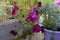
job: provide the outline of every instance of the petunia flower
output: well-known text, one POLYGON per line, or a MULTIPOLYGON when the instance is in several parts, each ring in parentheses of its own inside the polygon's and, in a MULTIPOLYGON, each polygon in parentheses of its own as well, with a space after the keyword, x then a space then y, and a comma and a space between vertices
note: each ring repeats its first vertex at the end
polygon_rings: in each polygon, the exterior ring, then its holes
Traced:
POLYGON ((41 32, 44 33, 44 26, 41 26, 41 32))
POLYGON ((15 15, 19 8, 17 7, 19 6, 14 6, 14 9, 12 11, 12 15, 15 15))
POLYGON ((31 9, 33 9, 37 8, 37 6, 30 6, 31 9))
POLYGON ((41 30, 41 26, 39 24, 35 24, 32 28, 32 31, 36 33, 40 32, 41 30))
POLYGON ((55 4, 55 6, 59 7, 60 5, 60 0, 57 0, 55 4))
POLYGON ((40 2, 38 2, 38 7, 42 7, 42 3, 40 2))
POLYGON ((16 34, 18 33, 13 30, 11 30, 10 33, 14 36, 18 35, 16 34))
POLYGON ((17 2, 13 2, 13 3, 15 6, 17 2))
POLYGON ((26 20, 27 22, 31 22, 31 17, 27 17, 26 20))
POLYGON ((38 20, 38 16, 37 12, 34 12, 30 13, 26 19, 27 22, 36 22, 38 20))
POLYGON ((31 7, 32 12, 36 11, 37 6, 30 6, 30 9, 31 7))
POLYGON ((42 3, 40 2, 38 2, 38 6, 39 10, 40 10, 44 9, 42 7, 42 3))

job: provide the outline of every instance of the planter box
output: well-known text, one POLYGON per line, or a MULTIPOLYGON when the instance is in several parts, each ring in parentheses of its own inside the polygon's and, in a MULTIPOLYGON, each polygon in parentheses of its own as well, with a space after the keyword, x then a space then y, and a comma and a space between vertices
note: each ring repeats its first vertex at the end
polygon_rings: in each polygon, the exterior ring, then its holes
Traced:
MULTIPOLYGON (((53 31, 51 30, 44 29, 44 36, 45 40, 50 40, 51 36, 51 34, 53 31)), ((60 40, 60 31, 54 31, 54 39, 55 40, 60 40)))

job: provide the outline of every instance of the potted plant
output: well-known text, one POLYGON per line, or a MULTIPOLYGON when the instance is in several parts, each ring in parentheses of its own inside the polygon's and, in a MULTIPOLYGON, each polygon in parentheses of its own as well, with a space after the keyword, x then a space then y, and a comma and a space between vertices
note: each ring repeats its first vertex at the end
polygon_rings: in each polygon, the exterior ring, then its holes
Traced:
MULTIPOLYGON (((20 10, 21 13, 20 14, 19 18, 21 22, 19 23, 22 23, 24 27, 24 29, 23 34, 19 36, 17 35, 19 40, 21 38, 26 38, 28 34, 29 35, 36 33, 39 33, 40 31, 44 32, 44 40, 60 40, 60 9, 59 11, 60 1, 58 0, 56 3, 56 0, 51 1, 51 0, 42 1, 42 0, 40 1, 42 2, 35 1, 33 2, 38 4, 35 5, 34 3, 31 7, 31 4, 26 5, 28 4, 24 5, 23 4, 23 8, 22 11, 20 10), (38 20, 39 22, 39 19, 42 15, 44 19, 42 23, 43 26, 39 25, 38 20), (23 18, 21 18, 22 15, 23 18), (45 3, 45 4, 44 5, 44 3, 45 3), (23 14, 24 13, 26 14, 23 14)), ((20 7, 22 5, 18 6, 20 7)), ((31 1, 26 1, 29 2, 31 1)), ((20 8, 21 9, 22 7, 20 8)), ((18 34, 18 33, 17 32, 17 34, 18 34)))
POLYGON ((60 0, 55 1, 57 0, 53 1, 48 1, 48 3, 45 3, 47 4, 43 6, 43 9, 40 13, 42 12, 42 15, 44 15, 44 20, 42 24, 43 24, 44 30, 44 40, 60 40, 60 13, 59 8, 60 4, 60 0))

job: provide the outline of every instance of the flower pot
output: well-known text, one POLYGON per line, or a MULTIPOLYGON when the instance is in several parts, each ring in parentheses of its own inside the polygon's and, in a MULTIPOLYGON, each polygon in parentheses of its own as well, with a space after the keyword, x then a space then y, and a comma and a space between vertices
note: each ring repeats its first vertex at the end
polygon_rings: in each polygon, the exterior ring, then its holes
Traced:
POLYGON ((54 31, 46 29, 44 29, 44 39, 47 40, 51 40, 51 36, 54 36, 54 40, 60 40, 60 31, 54 31), (50 34, 53 32, 54 32, 54 35, 50 34))

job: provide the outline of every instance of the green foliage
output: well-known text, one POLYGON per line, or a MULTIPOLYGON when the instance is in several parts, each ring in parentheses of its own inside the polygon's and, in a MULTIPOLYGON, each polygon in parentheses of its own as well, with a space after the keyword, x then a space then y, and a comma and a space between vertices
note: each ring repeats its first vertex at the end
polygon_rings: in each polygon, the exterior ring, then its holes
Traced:
MULTIPOLYGON (((55 7, 55 5, 54 5, 56 0, 51 1, 53 0, 48 0, 48 3, 46 0, 46 3, 43 7, 43 10, 41 11, 39 11, 39 13, 44 15, 44 20, 42 24, 46 27, 45 28, 52 30, 56 30, 56 23, 59 23, 56 21, 58 17, 59 12, 60 14, 59 8, 55 7), (51 2, 51 3, 50 4, 50 2, 51 2)), ((45 2, 45 1, 43 2, 44 4, 45 2)))

